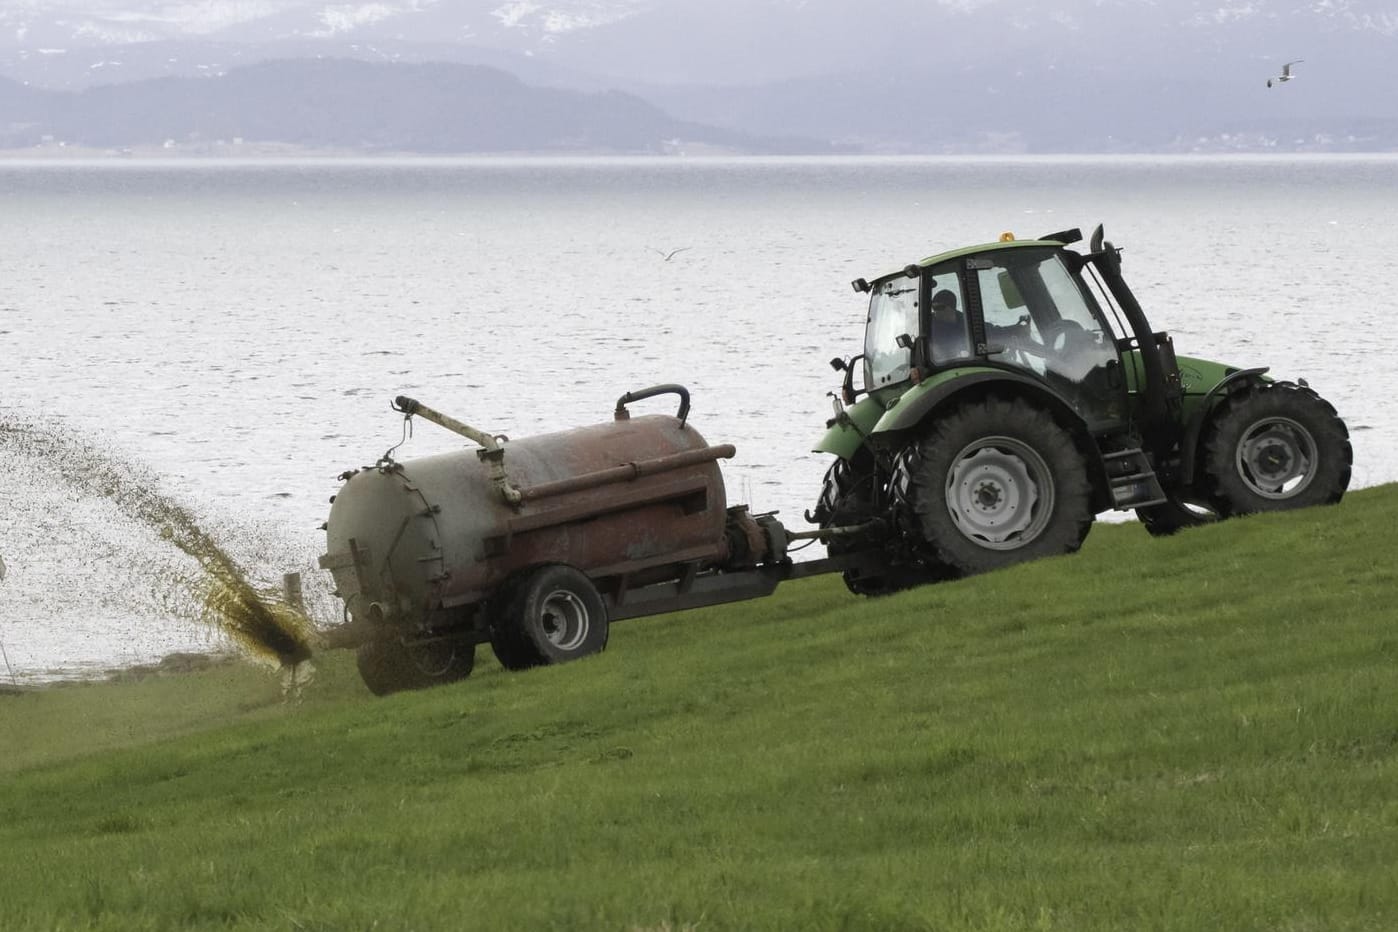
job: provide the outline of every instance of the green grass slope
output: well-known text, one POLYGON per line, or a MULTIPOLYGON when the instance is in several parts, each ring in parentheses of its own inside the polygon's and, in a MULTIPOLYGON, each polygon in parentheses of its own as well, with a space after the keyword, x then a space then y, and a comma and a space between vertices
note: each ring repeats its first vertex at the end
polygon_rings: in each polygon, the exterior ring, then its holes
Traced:
POLYGON ((283 702, 277 678, 245 666, 133 683, 60 688, 0 699, 0 927, 7 929, 841 929, 1239 930, 1386 929, 1398 925, 1398 711, 1391 533, 1398 524, 1398 486, 1357 491, 1338 507, 1242 520, 1152 541, 1137 524, 1097 526, 1081 554, 875 600, 855 599, 831 576, 788 585, 770 599, 619 624, 606 654, 573 665, 508 675, 483 652, 476 675, 455 686, 375 700, 358 684, 349 655, 325 655, 301 703, 283 702))

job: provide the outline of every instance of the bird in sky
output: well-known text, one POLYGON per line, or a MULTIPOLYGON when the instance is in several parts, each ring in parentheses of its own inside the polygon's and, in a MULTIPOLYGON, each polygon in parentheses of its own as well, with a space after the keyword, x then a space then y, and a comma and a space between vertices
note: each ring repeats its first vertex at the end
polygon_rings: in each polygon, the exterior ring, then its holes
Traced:
POLYGON ((1267 88, 1271 88, 1274 83, 1283 83, 1291 80, 1294 76, 1292 73, 1292 66, 1304 60, 1296 60, 1284 64, 1280 75, 1274 78, 1269 78, 1266 83, 1267 88))
POLYGON ((669 261, 676 255, 691 248, 686 246, 675 249, 668 252, 658 249, 654 249, 657 253, 662 256, 664 261, 669 261))

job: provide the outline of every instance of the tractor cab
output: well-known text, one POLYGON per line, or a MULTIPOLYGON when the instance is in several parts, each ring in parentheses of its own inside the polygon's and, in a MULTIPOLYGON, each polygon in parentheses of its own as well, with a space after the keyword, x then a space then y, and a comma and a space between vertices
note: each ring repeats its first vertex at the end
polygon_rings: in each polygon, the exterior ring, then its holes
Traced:
POLYGON ((1095 432, 1124 428, 1127 420, 1127 398, 1121 341, 1103 309, 1080 275, 1085 260, 1055 241, 1007 242, 936 256, 871 284, 864 352, 864 386, 871 392, 890 394, 927 380, 938 380, 964 368, 999 369, 1038 381, 1052 391, 1095 432))
POLYGON ((1119 436, 1162 457, 1178 443, 1182 391, 1178 364, 1168 335, 1154 332, 1120 274, 1120 253, 1103 239, 1100 226, 1086 255, 1067 247, 1083 239, 1076 229, 1021 242, 1007 233, 996 243, 967 247, 936 255, 869 282, 856 279, 853 287, 870 295, 863 354, 855 360, 831 362, 846 371, 843 400, 848 405, 867 392, 878 410, 890 409, 906 393, 915 390, 915 397, 937 394, 936 387, 970 375, 980 380, 1007 378, 1046 394, 1049 403, 1071 413, 1093 437, 1119 436), (863 388, 855 388, 853 362, 862 359, 863 388))

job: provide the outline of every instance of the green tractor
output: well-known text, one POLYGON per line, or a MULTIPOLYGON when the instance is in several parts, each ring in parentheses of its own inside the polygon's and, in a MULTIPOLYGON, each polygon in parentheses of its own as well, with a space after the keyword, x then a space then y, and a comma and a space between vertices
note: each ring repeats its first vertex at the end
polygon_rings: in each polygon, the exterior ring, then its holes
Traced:
POLYGON ((927 582, 977 573, 1080 548, 1098 512, 1133 510, 1153 536, 1237 515, 1339 502, 1350 481, 1352 453, 1346 426, 1333 407, 1302 381, 1275 381, 1261 368, 1242 369, 1176 354, 1168 333, 1154 331, 1121 274, 1121 254, 1096 228, 1085 253, 1069 248, 1083 237, 1074 229, 1023 242, 1006 233, 999 242, 947 251, 854 287, 870 296, 863 354, 830 363, 845 379, 818 451, 834 454, 819 501, 806 518, 831 532, 830 555, 875 552, 877 559, 853 561, 843 577, 851 591, 872 596, 927 582))

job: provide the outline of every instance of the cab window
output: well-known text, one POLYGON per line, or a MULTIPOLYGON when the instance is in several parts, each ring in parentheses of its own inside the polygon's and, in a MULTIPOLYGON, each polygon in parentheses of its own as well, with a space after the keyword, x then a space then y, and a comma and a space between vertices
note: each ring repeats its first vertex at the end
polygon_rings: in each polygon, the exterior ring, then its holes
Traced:
POLYGON ((937 366, 949 365, 972 356, 971 342, 964 298, 959 279, 953 271, 935 275, 929 282, 929 325, 930 346, 933 364, 937 366))
POLYGON ((871 391, 906 380, 910 373, 911 351, 897 345, 898 337, 903 334, 916 335, 920 332, 918 313, 918 280, 907 276, 898 276, 875 286, 872 293, 866 325, 865 358, 865 385, 871 391))
POLYGON ((1091 370, 1116 359, 1115 346, 1090 293, 1083 288, 1054 251, 1016 250, 997 255, 992 262, 979 262, 977 272, 988 342, 1005 347, 1006 360, 1043 374, 1052 373, 1078 382, 1091 370))
POLYGON ((1063 397, 1067 398, 1091 426, 1114 423, 1125 415, 1119 380, 1112 378, 1111 369, 1118 361, 1115 342, 1093 297, 1054 249, 1008 249, 994 255, 973 257, 967 264, 977 277, 987 341, 992 347, 991 358, 1046 378, 1063 397))

